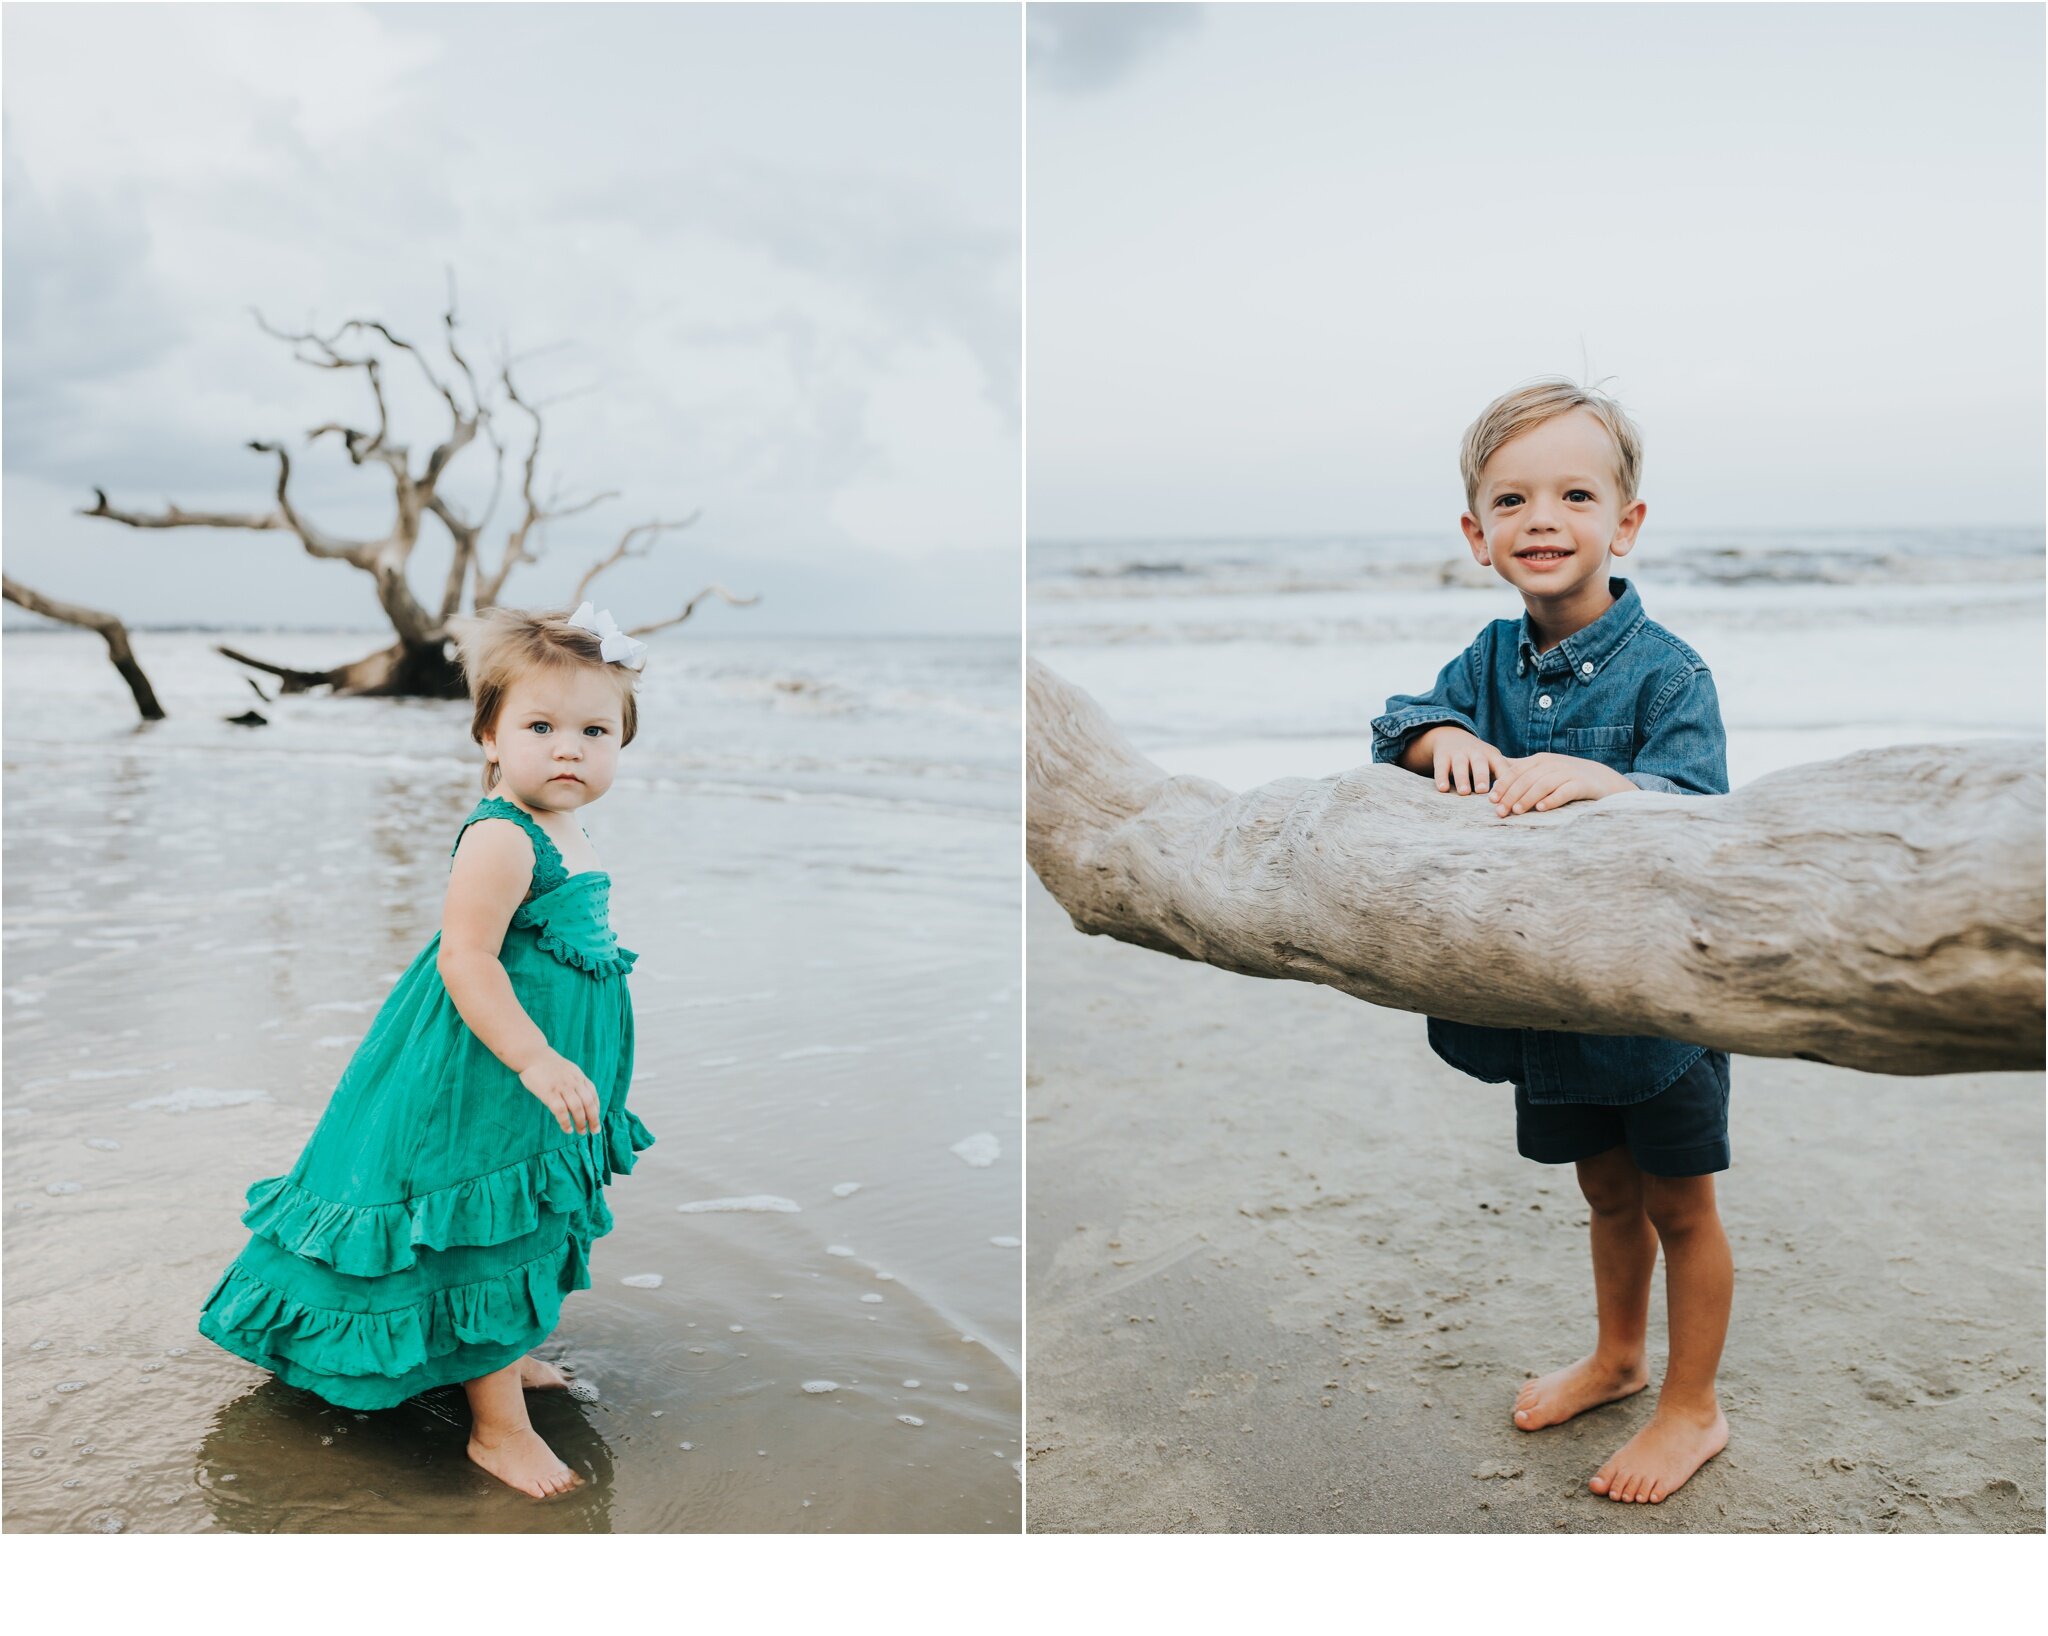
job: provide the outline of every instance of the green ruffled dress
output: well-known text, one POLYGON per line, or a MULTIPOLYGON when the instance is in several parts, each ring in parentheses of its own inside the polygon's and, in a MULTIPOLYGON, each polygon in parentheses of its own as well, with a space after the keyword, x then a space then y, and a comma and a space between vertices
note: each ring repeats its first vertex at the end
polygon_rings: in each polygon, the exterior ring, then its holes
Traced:
POLYGON ((220 1346, 341 1407, 363 1410, 392 1406, 426 1389, 483 1376, 516 1361, 554 1330, 566 1294, 589 1286, 589 1245, 613 1226, 603 1187, 655 1139, 625 1104, 633 1060, 633 1015, 626 977, 637 956, 618 944, 608 922, 609 875, 595 869, 570 875, 546 831, 512 801, 487 796, 465 821, 509 819, 530 835, 534 853, 532 889, 512 918, 499 954, 517 997, 554 1049, 578 1065, 596 1086, 604 1118, 595 1134, 563 1133, 550 1110, 465 1025, 437 972, 438 931, 401 976, 344 1071, 326 1111, 290 1172, 249 1187, 243 1222, 254 1234, 205 1299, 198 1330, 220 1346))

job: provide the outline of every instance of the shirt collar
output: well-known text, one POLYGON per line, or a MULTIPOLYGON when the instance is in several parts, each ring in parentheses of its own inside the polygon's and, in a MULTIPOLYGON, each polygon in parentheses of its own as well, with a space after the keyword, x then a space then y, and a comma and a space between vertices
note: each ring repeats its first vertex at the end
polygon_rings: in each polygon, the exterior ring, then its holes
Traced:
MULTIPOLYGON (((1632 583, 1622 577, 1609 577, 1609 591, 1615 599, 1611 606, 1588 626, 1561 641, 1558 646, 1575 679, 1586 682, 1594 678, 1633 635, 1646 618, 1640 598, 1632 583)), ((1538 666, 1541 658, 1531 639, 1529 619, 1526 611, 1519 624, 1517 674, 1522 674, 1524 666, 1538 666)))

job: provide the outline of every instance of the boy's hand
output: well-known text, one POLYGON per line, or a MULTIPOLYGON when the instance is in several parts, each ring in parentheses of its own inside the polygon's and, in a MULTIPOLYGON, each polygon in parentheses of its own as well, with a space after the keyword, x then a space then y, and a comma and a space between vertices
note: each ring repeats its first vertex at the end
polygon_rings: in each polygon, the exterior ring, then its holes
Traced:
POLYGON ((586 1134, 597 1130, 601 1122, 601 1111, 594 1085, 572 1061, 549 1049, 519 1074, 525 1088, 545 1104, 565 1133, 586 1134))
POLYGON ((1618 772, 1602 763, 1545 751, 1525 758, 1503 759, 1503 770, 1491 798, 1500 817, 1512 816, 1528 810, 1552 810, 1575 801, 1597 799, 1611 794, 1629 792, 1637 787, 1618 772))
POLYGON ((1418 751, 1430 757, 1437 789, 1447 792, 1455 788, 1457 794, 1486 793, 1493 782, 1511 763, 1498 749, 1466 730, 1451 724, 1443 724, 1419 736, 1418 751))

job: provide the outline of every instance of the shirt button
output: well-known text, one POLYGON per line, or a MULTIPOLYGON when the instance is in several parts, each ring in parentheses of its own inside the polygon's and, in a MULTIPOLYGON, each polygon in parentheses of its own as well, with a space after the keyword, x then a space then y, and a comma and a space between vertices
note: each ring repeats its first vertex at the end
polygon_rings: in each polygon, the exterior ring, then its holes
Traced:
POLYGON ((1539 697, 1538 703, 1541 708, 1547 709, 1551 707, 1552 703, 1552 699, 1550 695, 1546 694, 1539 697))
POLYGON ((1588 661, 1581 664, 1581 673, 1586 676, 1591 676, 1594 672, 1594 666, 1592 662, 1588 661))

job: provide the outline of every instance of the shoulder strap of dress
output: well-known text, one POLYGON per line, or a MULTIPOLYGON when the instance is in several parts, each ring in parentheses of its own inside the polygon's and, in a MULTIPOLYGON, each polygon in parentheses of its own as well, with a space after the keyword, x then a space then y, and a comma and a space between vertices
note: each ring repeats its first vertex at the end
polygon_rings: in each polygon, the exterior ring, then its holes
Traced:
POLYGON ((477 820, 494 817, 512 819, 528 832, 534 851, 534 872, 529 896, 538 896, 554 888, 568 878, 566 868, 552 839, 532 816, 505 797, 489 796, 482 799, 459 829, 455 848, 451 848, 451 857, 460 844, 462 834, 477 820))

